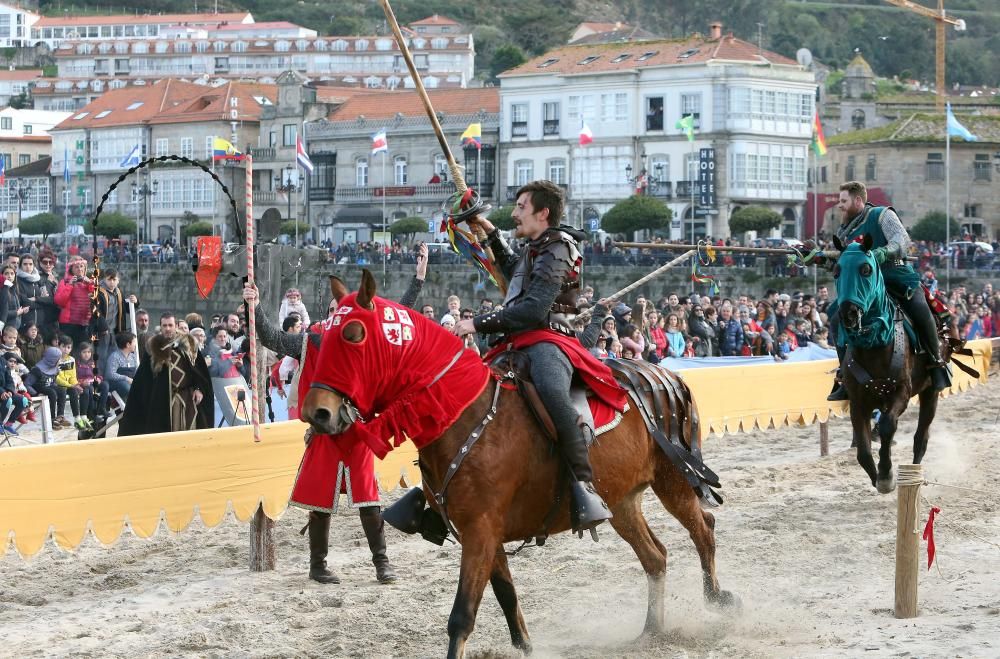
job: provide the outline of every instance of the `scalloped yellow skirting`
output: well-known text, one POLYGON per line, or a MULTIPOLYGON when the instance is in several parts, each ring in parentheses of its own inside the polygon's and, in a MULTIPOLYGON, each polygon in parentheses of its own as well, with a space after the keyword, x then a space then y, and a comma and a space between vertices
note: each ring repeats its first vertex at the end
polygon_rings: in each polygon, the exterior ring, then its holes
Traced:
MULTIPOLYGON (((0 449, 0 531, 23 557, 39 552, 50 535, 63 550, 76 549, 90 530, 103 545, 114 544, 127 525, 138 537, 150 537, 162 523, 174 532, 184 529, 197 513, 208 527, 219 524, 230 507, 239 520, 247 521, 261 503, 267 516, 277 520, 284 511, 303 450, 304 424, 294 421, 262 426, 262 441, 254 444, 250 427, 231 428, 50 445, 0 449)), ((793 424, 807 424, 846 414, 846 405, 826 402, 836 364, 832 361, 697 369, 682 373, 697 402, 703 425, 703 436, 793 424)), ((420 481, 416 448, 407 442, 375 466, 381 491, 420 481)), ((975 351, 975 364, 985 382, 991 356, 989 339, 968 344, 975 351)), ((966 391, 976 382, 955 368, 953 389, 944 395, 966 391)))

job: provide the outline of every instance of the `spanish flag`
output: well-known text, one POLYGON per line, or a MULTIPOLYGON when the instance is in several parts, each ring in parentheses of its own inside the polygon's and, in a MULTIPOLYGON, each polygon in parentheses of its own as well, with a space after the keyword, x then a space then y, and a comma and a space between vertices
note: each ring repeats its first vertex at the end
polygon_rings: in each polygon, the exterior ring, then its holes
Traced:
POLYGON ((816 155, 820 157, 826 155, 828 150, 822 128, 819 116, 817 111, 814 116, 813 131, 814 133, 811 145, 816 155))
POLYGON ((213 141, 213 161, 226 160, 243 160, 244 156, 236 147, 226 140, 216 136, 213 141))
POLYGON ((461 136, 463 147, 471 145, 475 145, 476 149, 481 149, 481 123, 471 123, 463 133, 461 136))

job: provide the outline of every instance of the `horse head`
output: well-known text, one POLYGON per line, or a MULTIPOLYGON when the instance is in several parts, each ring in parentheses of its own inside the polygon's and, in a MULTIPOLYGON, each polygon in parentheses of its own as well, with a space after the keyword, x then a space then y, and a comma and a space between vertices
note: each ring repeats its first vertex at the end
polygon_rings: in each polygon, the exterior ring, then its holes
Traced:
POLYGON ((870 236, 865 235, 861 242, 852 242, 842 249, 840 258, 832 273, 836 281, 840 315, 843 327, 850 332, 856 332, 862 329, 862 325, 870 310, 879 303, 884 302, 886 291, 881 272, 877 263, 871 253, 873 243, 870 236))
POLYGON ((337 308, 323 323, 323 335, 309 390, 302 403, 301 418, 320 434, 341 434, 359 420, 367 421, 379 414, 391 402, 421 385, 426 386, 428 361, 423 351, 445 348, 448 355, 461 349, 461 340, 431 320, 407 308, 376 296, 376 280, 366 268, 357 293, 349 292, 343 281, 334 276, 330 276, 331 294, 337 308))

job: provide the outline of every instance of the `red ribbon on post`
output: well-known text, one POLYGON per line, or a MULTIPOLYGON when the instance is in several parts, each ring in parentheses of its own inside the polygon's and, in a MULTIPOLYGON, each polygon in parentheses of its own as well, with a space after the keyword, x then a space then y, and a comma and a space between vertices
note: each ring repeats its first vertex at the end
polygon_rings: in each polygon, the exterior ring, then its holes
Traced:
POLYGON ((930 509, 929 516, 924 529, 922 538, 927 542, 927 553, 928 557, 927 568, 929 570, 934 560, 935 554, 935 545, 933 533, 933 527, 936 515, 941 512, 940 508, 935 506, 930 509))

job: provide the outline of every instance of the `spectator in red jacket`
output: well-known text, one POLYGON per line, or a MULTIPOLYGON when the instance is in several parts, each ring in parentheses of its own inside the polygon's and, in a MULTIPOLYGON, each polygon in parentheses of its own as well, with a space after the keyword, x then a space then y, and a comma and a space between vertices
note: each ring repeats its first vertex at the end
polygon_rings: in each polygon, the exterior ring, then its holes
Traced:
POLYGON ((74 256, 69 259, 65 276, 60 282, 55 293, 55 301, 60 310, 59 320, 61 331, 73 339, 74 343, 89 340, 89 325, 91 318, 92 303, 91 296, 96 288, 96 282, 86 276, 86 261, 78 256, 74 256))

